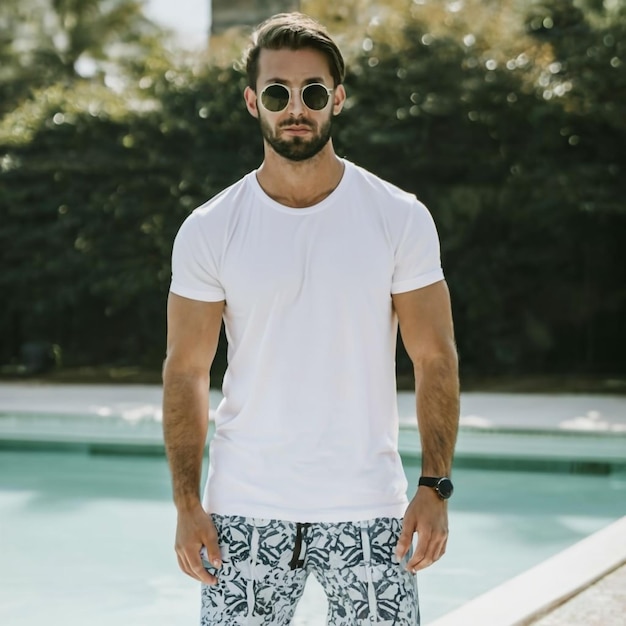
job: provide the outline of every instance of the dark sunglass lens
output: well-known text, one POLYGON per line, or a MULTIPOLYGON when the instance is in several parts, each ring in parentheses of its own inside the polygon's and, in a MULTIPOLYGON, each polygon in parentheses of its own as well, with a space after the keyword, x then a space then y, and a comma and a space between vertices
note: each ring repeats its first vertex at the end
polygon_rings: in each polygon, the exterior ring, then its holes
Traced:
POLYGON ((264 107, 269 111, 276 112, 283 110, 288 105, 290 94, 287 88, 281 85, 270 85, 263 90, 261 96, 261 100, 264 107))
POLYGON ((309 85, 302 90, 302 99, 307 107, 313 110, 323 110, 327 104, 329 99, 329 95, 326 88, 324 86, 317 84, 309 85))

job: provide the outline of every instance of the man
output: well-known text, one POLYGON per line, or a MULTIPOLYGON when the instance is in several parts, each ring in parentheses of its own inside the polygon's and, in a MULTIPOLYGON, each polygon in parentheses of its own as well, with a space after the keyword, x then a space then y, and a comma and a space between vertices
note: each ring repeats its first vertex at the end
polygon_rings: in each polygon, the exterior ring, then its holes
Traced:
POLYGON ((330 125, 346 101, 342 55, 321 25, 300 13, 275 15, 257 29, 245 63, 249 82, 244 94, 248 112, 260 121, 265 157, 260 167, 192 213, 182 225, 174 245, 168 315, 168 343, 164 374, 164 433, 178 515, 176 551, 182 571, 202 582, 201 624, 288 624, 310 572, 322 583, 329 600, 328 623, 336 625, 375 623, 414 625, 420 623, 414 573, 440 559, 447 540, 447 498, 453 489, 449 477, 458 421, 458 377, 449 296, 440 265, 437 233, 428 211, 415 198, 334 154, 330 125), (398 424, 395 383, 395 347, 398 321, 406 348, 415 367, 418 422, 422 444, 423 480, 409 504, 406 498, 407 485, 397 450, 398 424), (223 385, 224 398, 215 413, 216 433, 211 443, 209 474, 202 502, 198 491, 207 426, 209 374, 223 318, 228 342, 228 366, 223 385), (414 533, 418 536, 415 552, 410 553, 414 533))

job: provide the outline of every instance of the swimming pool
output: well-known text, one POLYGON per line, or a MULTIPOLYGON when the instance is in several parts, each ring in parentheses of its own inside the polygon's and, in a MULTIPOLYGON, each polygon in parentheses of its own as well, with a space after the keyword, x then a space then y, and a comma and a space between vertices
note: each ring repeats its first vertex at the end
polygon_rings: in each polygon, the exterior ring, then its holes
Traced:
MULTIPOLYGON (((179 572, 173 549, 175 519, 165 458, 161 457, 96 455, 77 452, 44 452, 0 450, 0 623, 14 626, 85 625, 163 626, 197 624, 199 601, 197 584, 179 572)), ((451 536, 445 558, 418 576, 423 624, 428 622, 603 527, 624 514, 626 474, 588 475, 557 473, 460 469, 454 473, 456 492, 450 506, 451 536)), ((317 626, 324 623, 324 600, 318 586, 311 583, 301 603, 295 621, 298 626, 317 626)), ((408 458, 405 467, 410 484, 415 484, 420 469, 408 458)))

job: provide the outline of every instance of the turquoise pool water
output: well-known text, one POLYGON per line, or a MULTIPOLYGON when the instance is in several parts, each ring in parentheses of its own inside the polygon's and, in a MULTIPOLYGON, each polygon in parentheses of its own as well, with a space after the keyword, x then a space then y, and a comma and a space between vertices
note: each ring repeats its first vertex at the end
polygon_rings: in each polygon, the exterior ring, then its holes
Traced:
MULTIPOLYGON (((102 456, 68 452, 0 451, 0 623, 12 626, 113 626, 196 626, 198 613, 198 585, 179 572, 173 550, 175 511, 170 501, 169 477, 164 457, 102 456)), ((455 471, 456 492, 450 507, 451 536, 446 557, 418 576, 423 625, 605 526, 625 513, 626 474, 600 476, 462 469, 455 471)), ((301 603, 295 623, 299 626, 321 626, 324 622, 324 600, 318 587, 311 583, 301 603)), ((409 463, 405 467, 410 484, 415 484, 420 469, 409 463)))

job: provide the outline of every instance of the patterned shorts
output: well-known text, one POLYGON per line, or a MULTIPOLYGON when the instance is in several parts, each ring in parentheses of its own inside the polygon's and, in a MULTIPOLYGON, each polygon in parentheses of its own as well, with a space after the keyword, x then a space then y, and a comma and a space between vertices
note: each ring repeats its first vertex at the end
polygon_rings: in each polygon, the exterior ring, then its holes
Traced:
MULTIPOLYGON (((407 572, 405 567, 409 555, 399 562, 393 553, 401 530, 402 519, 380 518, 363 522, 319 523, 306 524, 213 514, 223 561, 216 586, 202 585, 201 626, 270 625, 287 626, 291 621, 297 604, 303 592, 306 579, 311 572, 322 586, 328 598, 328 624, 334 626, 361 626, 373 624, 401 626, 419 626, 419 614, 415 576, 407 572)), ((205 559, 204 565, 211 574, 217 573, 205 559)))

